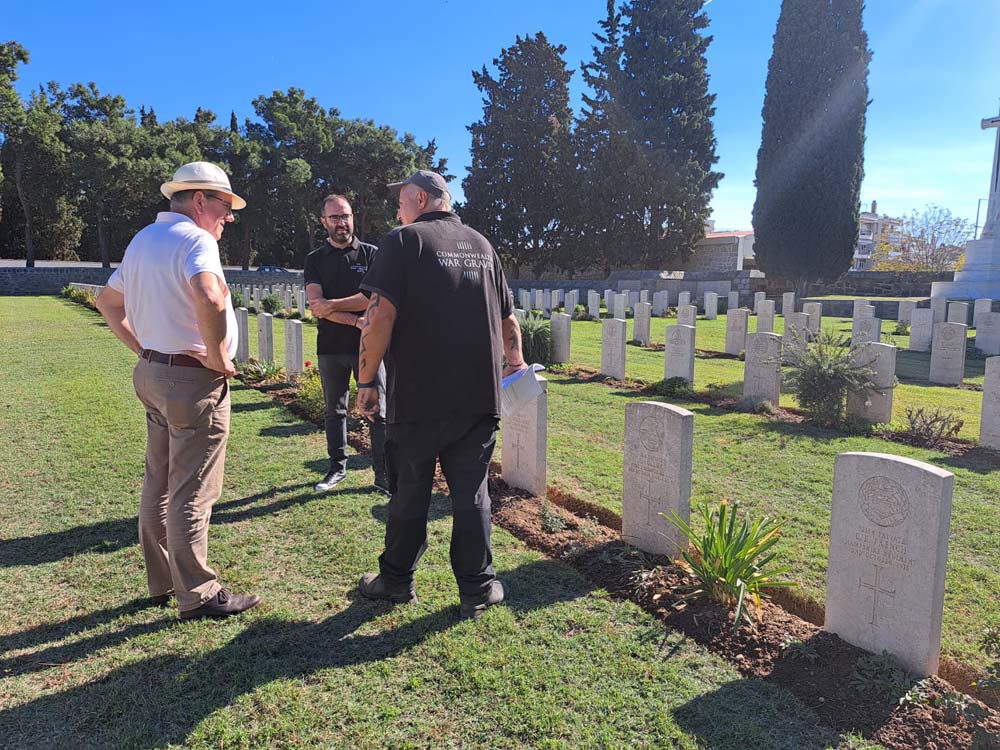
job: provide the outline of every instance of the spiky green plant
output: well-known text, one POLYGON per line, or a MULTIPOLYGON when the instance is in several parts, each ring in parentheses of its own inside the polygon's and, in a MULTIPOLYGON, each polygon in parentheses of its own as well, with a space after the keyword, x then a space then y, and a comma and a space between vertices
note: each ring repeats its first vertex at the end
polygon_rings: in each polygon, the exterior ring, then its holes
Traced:
POLYGON ((740 517, 738 503, 730 504, 723 499, 715 509, 707 502, 699 506, 705 530, 700 535, 675 511, 663 515, 687 538, 691 547, 682 551, 682 567, 697 580, 683 599, 707 597, 735 609, 733 631, 737 630, 742 619, 748 595, 760 613, 760 600, 767 597, 763 590, 770 588, 795 586, 795 582, 773 580, 778 576, 790 570, 789 566, 773 567, 776 556, 771 550, 780 538, 781 525, 775 520, 765 517, 752 522, 746 517, 740 517))
POLYGON ((533 311, 528 313, 521 324, 522 340, 522 351, 525 362, 530 363, 549 364, 551 356, 551 330, 550 321, 546 319, 539 313, 533 311))
POLYGON ((844 410, 848 393, 853 390, 862 390, 874 387, 873 374, 870 363, 854 361, 851 356, 851 350, 846 346, 847 339, 824 331, 801 351, 791 365, 786 381, 789 390, 796 395, 800 405, 814 421, 823 426, 838 426, 844 422, 844 410))

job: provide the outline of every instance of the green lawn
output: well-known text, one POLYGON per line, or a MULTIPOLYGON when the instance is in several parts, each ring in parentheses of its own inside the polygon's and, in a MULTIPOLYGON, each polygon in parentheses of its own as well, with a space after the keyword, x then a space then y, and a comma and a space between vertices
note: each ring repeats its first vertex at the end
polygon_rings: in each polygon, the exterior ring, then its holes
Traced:
MULTIPOLYGON (((145 582, 134 519, 143 465, 144 420, 129 380, 134 357, 117 343, 95 314, 54 298, 0 298, 0 334, 5 354, 0 370, 4 440, 0 442, 0 741, 11 748, 165 747, 522 748, 790 748, 863 747, 816 726, 814 714, 781 689, 739 677, 733 667, 662 626, 633 605, 612 600, 564 564, 541 557, 499 528, 494 535, 497 566, 512 588, 511 605, 490 611, 481 622, 459 624, 448 558, 450 523, 446 498, 435 499, 428 552, 417 575, 421 604, 395 610, 356 598, 357 575, 375 566, 383 534, 385 501, 367 489, 372 476, 366 460, 352 457, 350 479, 335 492, 319 498, 310 489, 325 464, 322 435, 256 391, 234 384, 233 423, 224 493, 213 514, 211 560, 234 590, 261 593, 265 603, 248 614, 223 622, 180 622, 171 611, 143 608, 145 582)), ((559 383, 552 414, 566 412, 553 427, 553 479, 570 482, 565 453, 573 440, 580 460, 594 456, 595 436, 608 443, 604 464, 619 456, 612 434, 624 400, 612 390, 559 383), (609 409, 584 423, 581 410, 589 398, 609 409), (575 422, 584 439, 564 437, 575 422)))

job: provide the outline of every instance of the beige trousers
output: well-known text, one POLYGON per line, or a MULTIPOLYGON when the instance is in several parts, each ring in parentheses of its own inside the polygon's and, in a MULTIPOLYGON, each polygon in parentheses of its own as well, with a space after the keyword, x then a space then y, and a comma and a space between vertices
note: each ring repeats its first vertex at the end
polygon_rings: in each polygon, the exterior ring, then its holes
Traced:
POLYGON ((206 369, 154 363, 140 358, 133 372, 135 391, 146 409, 147 441, 144 478, 139 513, 139 536, 146 566, 150 596, 174 593, 181 611, 195 609, 214 596, 220 588, 216 573, 207 563, 208 531, 212 507, 221 493, 230 418, 229 382, 222 374, 206 369))

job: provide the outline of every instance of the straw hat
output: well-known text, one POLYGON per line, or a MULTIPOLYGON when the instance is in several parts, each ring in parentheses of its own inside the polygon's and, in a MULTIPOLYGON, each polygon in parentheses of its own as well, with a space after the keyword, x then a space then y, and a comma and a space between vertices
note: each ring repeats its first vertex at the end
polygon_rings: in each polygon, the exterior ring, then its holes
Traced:
POLYGON ((232 191, 229 179, 225 172, 217 166, 208 162, 199 161, 186 164, 179 168, 174 174, 172 180, 162 184, 160 189, 162 194, 169 199, 177 192, 187 190, 209 190, 224 194, 230 197, 233 209, 237 210, 245 208, 247 202, 232 191))

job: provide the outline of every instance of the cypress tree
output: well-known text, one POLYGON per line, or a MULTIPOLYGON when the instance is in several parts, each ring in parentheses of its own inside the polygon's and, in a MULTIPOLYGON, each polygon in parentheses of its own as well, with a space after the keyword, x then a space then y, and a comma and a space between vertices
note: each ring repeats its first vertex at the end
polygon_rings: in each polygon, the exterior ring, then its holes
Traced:
POLYGON ((862 181, 865 116, 868 102, 867 75, 870 53, 862 25, 860 0, 784 0, 776 29, 772 56, 769 64, 763 112, 763 128, 756 175, 757 194, 753 212, 756 262, 771 277, 792 280, 803 295, 811 282, 835 279, 849 269, 858 235, 860 186, 862 181))
POLYGON ((705 54, 712 37, 700 32, 708 26, 703 0, 630 0, 623 10, 623 56, 620 101, 633 151, 633 160, 620 174, 631 196, 632 207, 624 238, 641 261, 662 264, 689 256, 696 242, 704 236, 704 225, 710 213, 710 196, 723 175, 711 169, 717 161, 713 122, 715 96, 709 93, 705 54))

